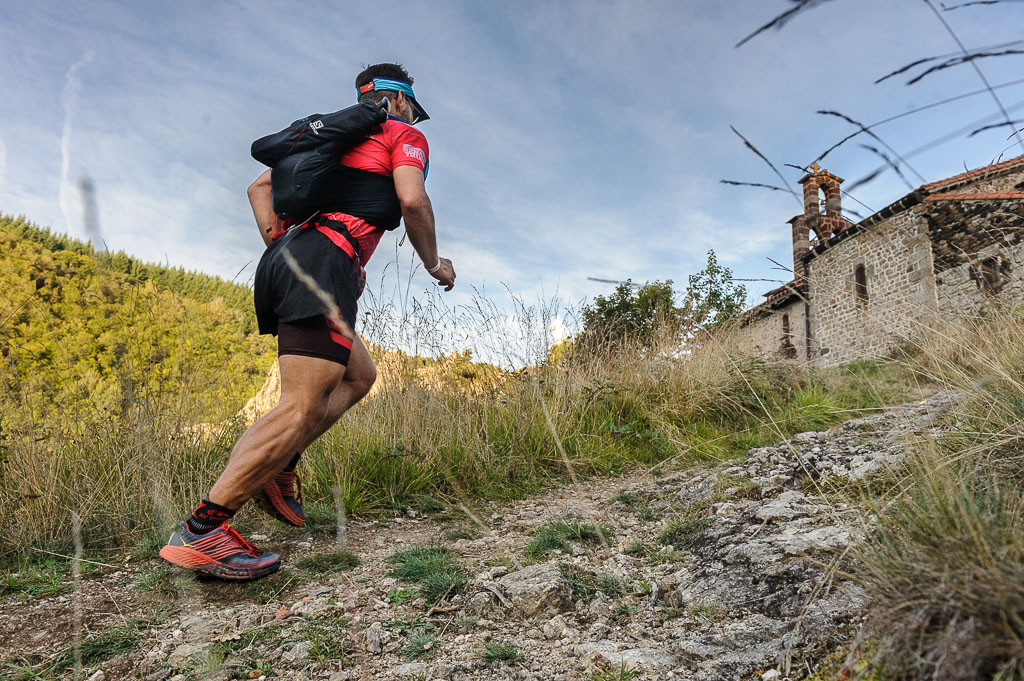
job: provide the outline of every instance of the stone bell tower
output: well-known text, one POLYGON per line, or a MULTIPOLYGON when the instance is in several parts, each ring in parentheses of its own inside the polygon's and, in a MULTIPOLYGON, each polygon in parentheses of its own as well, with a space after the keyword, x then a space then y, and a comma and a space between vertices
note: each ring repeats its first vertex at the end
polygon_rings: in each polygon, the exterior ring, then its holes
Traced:
POLYGON ((804 212, 789 221, 792 228, 794 264, 794 279, 798 284, 803 282, 806 275, 804 258, 813 245, 826 240, 842 229, 846 223, 841 214, 841 202, 840 185, 844 180, 823 169, 815 162, 810 166, 811 172, 798 181, 803 187, 804 212))

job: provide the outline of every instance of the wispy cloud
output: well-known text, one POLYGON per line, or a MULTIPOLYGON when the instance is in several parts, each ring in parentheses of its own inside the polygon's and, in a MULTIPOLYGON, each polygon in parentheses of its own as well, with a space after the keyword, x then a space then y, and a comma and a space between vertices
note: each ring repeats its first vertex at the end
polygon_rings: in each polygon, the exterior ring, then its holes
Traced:
MULTIPOLYGON (((85 237, 77 179, 92 177, 106 245, 141 257, 232 277, 247 281, 262 250, 244 189, 262 170, 247 154, 251 140, 312 111, 336 110, 353 100, 352 78, 364 63, 393 59, 405 62, 433 119, 422 127, 431 145, 432 167, 427 186, 437 212, 439 246, 460 273, 459 286, 444 298, 467 305, 474 286, 503 298, 504 286, 532 299, 555 287, 571 301, 611 290, 587 278, 682 281, 703 266, 709 248, 740 277, 778 277, 766 256, 788 263, 792 198, 749 188, 718 185, 722 177, 764 182, 778 181, 728 130, 732 122, 775 163, 806 162, 846 133, 837 122, 819 120, 812 111, 826 107, 873 119, 908 106, 926 93, 897 84, 870 85, 878 76, 922 53, 939 53, 948 35, 923 33, 912 45, 901 38, 922 9, 885 0, 824 4, 796 43, 796 27, 764 34, 737 51, 731 46, 783 9, 789 0, 741 0, 735 3, 681 3, 665 0, 541 3, 380 3, 373 0, 308 0, 309 12, 296 14, 291 37, 278 35, 279 2, 211 3, 190 10, 163 4, 100 1, 52 9, 41 3, 0 3, 0 89, 8 96, 0 113, 0 208, 85 237), (325 51, 301 38, 330 24, 346 50, 325 51), (416 50, 397 49, 388 38, 391 25, 414 27, 416 50), (91 62, 83 47, 103 44, 91 62), (883 47, 864 53, 865 40, 883 47), (838 30, 845 40, 827 41, 838 30)), ((973 98, 959 111, 884 132, 899 150, 924 143, 955 118, 977 119, 973 98)), ((937 180, 992 150, 977 139, 921 159, 921 174, 937 180)), ((1012 6, 1006 5, 1005 20, 961 18, 972 45, 1013 38, 1012 6)), ((415 263, 410 245, 389 234, 371 264, 371 278, 386 278, 389 290, 399 278, 388 259, 391 248, 415 263)), ((860 177, 875 166, 851 150, 838 150, 828 169, 846 177, 860 177)), ((872 206, 887 205, 894 191, 881 182, 855 193, 872 206)), ((978 87, 950 71, 944 94, 978 87)), ((412 292, 434 289, 431 278, 417 271, 412 292)), ((1002 67, 1001 81, 1015 78, 1009 61, 1002 67)))
POLYGON ((69 178, 71 155, 72 126, 82 87, 81 79, 79 73, 93 58, 92 52, 88 49, 83 56, 69 68, 65 78, 65 83, 61 93, 61 103, 64 113, 64 119, 61 138, 61 169, 59 189, 59 204, 69 232, 74 232, 72 221, 71 206, 74 187, 69 178))
POLYGON ((6 187, 6 148, 2 132, 0 132, 0 192, 6 187))

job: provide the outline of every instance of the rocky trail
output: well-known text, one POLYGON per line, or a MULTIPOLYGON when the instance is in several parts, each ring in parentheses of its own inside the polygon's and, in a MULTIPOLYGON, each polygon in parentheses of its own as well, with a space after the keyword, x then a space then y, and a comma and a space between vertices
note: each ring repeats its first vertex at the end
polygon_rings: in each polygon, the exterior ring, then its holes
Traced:
POLYGON ((73 678, 72 632, 79 612, 83 680, 137 679, 183 681, 195 679, 419 680, 706 679, 711 680, 804 678, 823 653, 848 641, 863 618, 863 595, 833 569, 862 535, 867 521, 861 509, 844 503, 831 490, 862 482, 901 459, 906 437, 931 430, 935 416, 952 404, 950 396, 940 395, 844 423, 824 433, 802 433, 776 446, 752 450, 745 460, 713 467, 587 481, 526 500, 476 510, 473 519, 457 508, 398 512, 385 520, 348 522, 341 538, 331 528, 311 533, 282 526, 256 543, 283 555, 287 568, 272 577, 246 585, 197 580, 155 560, 129 563, 82 579, 78 590, 41 597, 13 592, 0 601, 0 679, 73 678), (449 588, 440 591, 421 575, 401 573, 402 556, 440 560, 449 588), (423 546, 444 547, 411 554, 398 553, 423 546), (434 593, 434 606, 420 594, 434 593))

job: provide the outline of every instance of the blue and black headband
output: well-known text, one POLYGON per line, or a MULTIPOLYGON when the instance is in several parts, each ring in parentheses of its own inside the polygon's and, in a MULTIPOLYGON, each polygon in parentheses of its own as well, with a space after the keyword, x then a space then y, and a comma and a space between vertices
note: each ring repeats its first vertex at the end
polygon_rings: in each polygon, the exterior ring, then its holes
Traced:
POLYGON ((415 115, 412 123, 428 120, 429 116, 417 100, 410 84, 397 80, 382 78, 373 78, 371 82, 365 84, 357 88, 357 99, 367 92, 379 90, 402 92, 411 100, 415 115))

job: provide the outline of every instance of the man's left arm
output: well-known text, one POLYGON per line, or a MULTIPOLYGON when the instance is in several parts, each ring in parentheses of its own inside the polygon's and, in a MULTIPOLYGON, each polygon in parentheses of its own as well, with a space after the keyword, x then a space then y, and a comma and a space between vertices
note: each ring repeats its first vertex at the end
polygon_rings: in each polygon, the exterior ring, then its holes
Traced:
POLYGON ((279 225, 277 216, 273 209, 273 203, 271 187, 271 170, 268 169, 257 178, 248 188, 248 196, 261 236, 268 248, 279 231, 279 225))
POLYGON ((393 175, 397 195, 402 208, 403 219, 410 242, 421 258, 427 271, 448 292, 454 287, 455 274, 451 261, 446 258, 439 257, 436 241, 434 216, 431 203, 425 190, 423 173, 418 167, 410 165, 396 167, 393 175), (428 269, 434 267, 437 262, 438 269, 431 274, 428 269))

